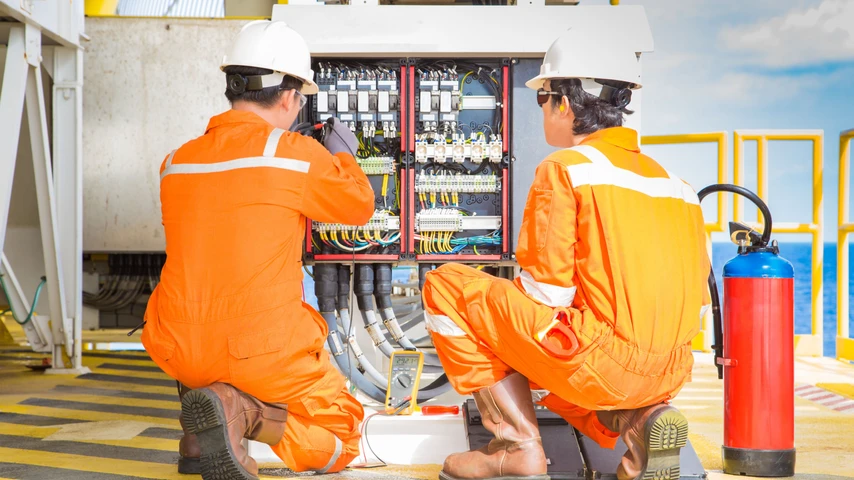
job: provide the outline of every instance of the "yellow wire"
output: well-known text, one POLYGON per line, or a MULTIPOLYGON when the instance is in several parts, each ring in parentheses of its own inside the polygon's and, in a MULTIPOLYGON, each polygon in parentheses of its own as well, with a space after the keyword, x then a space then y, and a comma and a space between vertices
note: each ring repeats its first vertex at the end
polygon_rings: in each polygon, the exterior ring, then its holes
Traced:
POLYGON ((471 72, 469 72, 465 74, 460 83, 460 91, 462 94, 464 84, 466 79, 473 73, 471 72))
POLYGON ((400 178, 397 174, 397 172, 395 169, 394 175, 394 179, 396 188, 395 193, 395 206, 400 209, 400 178))
POLYGON ((382 194, 383 198, 387 195, 387 191, 389 175, 385 174, 384 176, 383 174, 382 194))
POLYGON ((475 255, 479 255, 477 248, 476 244, 475 246, 474 244, 474 251, 475 255))

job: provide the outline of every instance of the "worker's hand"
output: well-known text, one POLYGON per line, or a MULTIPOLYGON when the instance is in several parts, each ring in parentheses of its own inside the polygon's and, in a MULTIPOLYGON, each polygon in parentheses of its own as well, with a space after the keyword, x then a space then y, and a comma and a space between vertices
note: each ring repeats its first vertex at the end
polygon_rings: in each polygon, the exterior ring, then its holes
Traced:
POLYGON ((324 146, 333 154, 341 152, 347 153, 355 157, 358 146, 358 141, 354 133, 350 130, 348 126, 343 123, 337 118, 332 117, 333 125, 326 135, 324 141, 324 146))

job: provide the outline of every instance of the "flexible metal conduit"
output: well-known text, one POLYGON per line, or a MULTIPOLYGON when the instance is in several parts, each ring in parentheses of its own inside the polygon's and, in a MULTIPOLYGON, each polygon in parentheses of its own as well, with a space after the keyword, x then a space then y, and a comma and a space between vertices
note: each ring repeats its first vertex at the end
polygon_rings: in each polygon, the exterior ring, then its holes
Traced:
POLYGON ((341 346, 338 327, 335 311, 335 303, 338 290, 337 280, 338 272, 335 264, 316 264, 315 269, 315 292, 318 302, 318 308, 321 315, 327 323, 329 333, 327 339, 327 343, 340 371, 345 374, 356 387, 371 398, 379 402, 385 402, 385 392, 372 383, 357 369, 354 369, 349 357, 341 346))
POLYGON ((350 268, 344 264, 337 267, 337 286, 338 284, 337 307, 338 312, 346 337, 346 341, 350 346, 351 351, 356 359, 360 367, 364 370, 368 377, 383 388, 387 385, 388 379, 375 368, 365 356, 363 352, 359 346, 355 335, 355 331, 352 327, 349 311, 350 277, 350 268))
MULTIPOLYGON (((397 343, 403 348, 409 350, 417 350, 417 348, 408 338, 402 329, 397 320, 392 307, 391 295, 392 289, 392 272, 391 265, 387 264, 377 264, 375 268, 375 288, 374 293, 377 306, 384 324, 392 338, 397 343)), ((441 362, 436 354, 423 353, 425 365, 440 366, 441 362)))

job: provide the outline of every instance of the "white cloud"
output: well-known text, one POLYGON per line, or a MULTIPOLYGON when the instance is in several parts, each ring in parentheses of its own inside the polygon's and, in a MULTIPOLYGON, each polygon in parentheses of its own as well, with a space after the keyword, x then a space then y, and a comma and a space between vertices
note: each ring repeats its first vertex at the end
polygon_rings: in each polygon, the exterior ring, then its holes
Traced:
POLYGON ((854 60, 854 0, 823 0, 814 7, 793 9, 782 15, 748 25, 723 28, 719 37, 730 50, 742 51, 756 56, 756 60, 767 66, 776 67, 785 67, 817 65, 833 61, 843 61, 854 60))
POLYGON ((796 76, 778 76, 753 73, 731 72, 723 75, 702 87, 709 92, 711 97, 728 104, 737 104, 742 106, 755 105, 763 105, 769 102, 779 101, 794 98, 799 92, 822 85, 822 80, 818 75, 796 76))

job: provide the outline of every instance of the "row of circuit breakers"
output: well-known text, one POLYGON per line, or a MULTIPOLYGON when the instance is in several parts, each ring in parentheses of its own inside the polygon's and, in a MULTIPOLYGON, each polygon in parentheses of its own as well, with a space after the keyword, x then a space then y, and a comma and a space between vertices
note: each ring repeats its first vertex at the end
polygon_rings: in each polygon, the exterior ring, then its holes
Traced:
POLYGON ((324 59, 314 64, 319 93, 312 97, 302 120, 319 124, 335 116, 355 133, 359 141, 357 161, 370 180, 376 195, 375 213, 367 225, 357 226, 312 222, 306 238, 306 258, 315 261, 341 261, 345 260, 442 262, 455 260, 494 261, 508 258, 509 205, 508 102, 510 61, 506 59, 445 61, 433 60, 374 61, 347 59, 338 60, 324 59))

